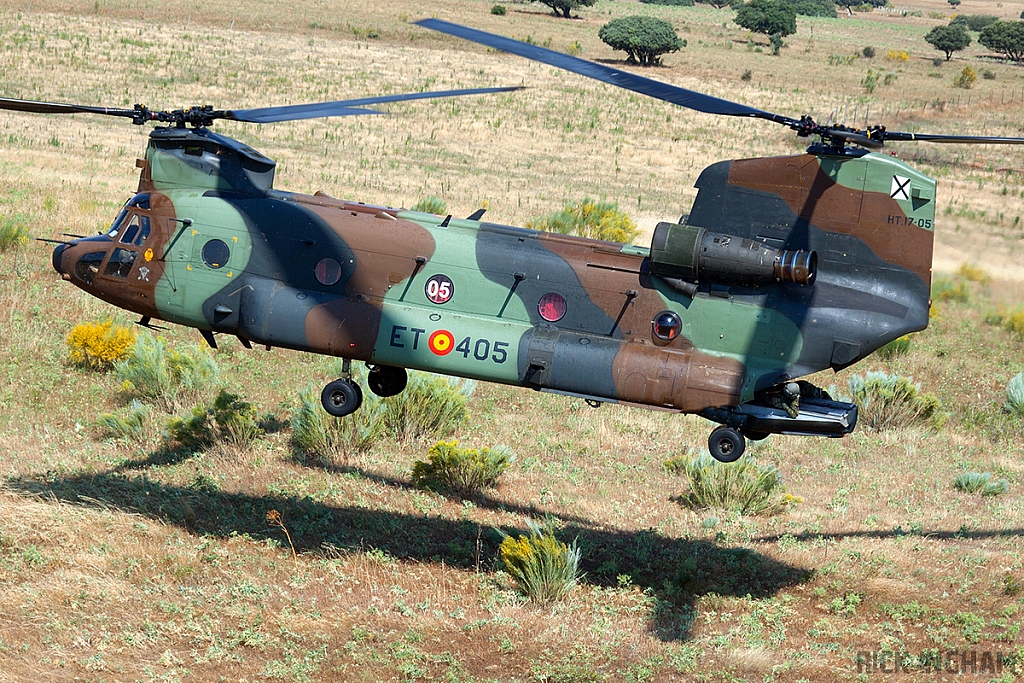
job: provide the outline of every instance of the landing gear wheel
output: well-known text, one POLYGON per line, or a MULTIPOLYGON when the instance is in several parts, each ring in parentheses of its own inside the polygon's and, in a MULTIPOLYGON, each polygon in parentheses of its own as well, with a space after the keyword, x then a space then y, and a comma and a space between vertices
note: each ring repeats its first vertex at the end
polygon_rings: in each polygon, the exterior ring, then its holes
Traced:
POLYGON ((721 462, 728 463, 734 462, 741 457, 745 449, 745 438, 739 431, 731 427, 721 426, 713 431, 709 437, 708 442, 709 451, 713 458, 721 462))
POLYGON ((381 365, 377 365, 368 373, 367 383, 372 392, 378 396, 383 397, 395 396, 403 391, 407 384, 408 376, 405 368, 381 365))
POLYGON ((339 379, 331 382, 324 387, 321 396, 321 401, 325 410, 334 417, 342 417, 355 412, 362 404, 362 392, 358 384, 348 379, 339 379))

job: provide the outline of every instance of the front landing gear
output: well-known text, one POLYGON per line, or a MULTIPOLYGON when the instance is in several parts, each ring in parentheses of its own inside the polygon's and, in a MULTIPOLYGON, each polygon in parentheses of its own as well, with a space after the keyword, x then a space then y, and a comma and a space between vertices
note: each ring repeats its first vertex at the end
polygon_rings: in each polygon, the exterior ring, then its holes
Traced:
POLYGON ((328 383, 324 388, 321 395, 321 401, 324 408, 329 414, 335 417, 343 417, 358 410, 362 402, 362 391, 359 385, 350 379, 346 378, 341 378, 328 383))
POLYGON ((403 391, 407 385, 408 375, 404 368, 382 365, 377 365, 372 368, 367 377, 367 383, 372 392, 378 396, 383 397, 395 396, 403 391))
POLYGON ((353 413, 360 408, 362 401, 362 391, 358 383, 351 379, 351 360, 343 358, 342 377, 327 384, 321 392, 321 403, 326 412, 335 417, 343 417, 353 413))
POLYGON ((708 446, 711 456, 720 462, 729 463, 734 462, 741 457, 745 449, 745 438, 739 430, 726 426, 721 426, 713 430, 708 440, 708 446))

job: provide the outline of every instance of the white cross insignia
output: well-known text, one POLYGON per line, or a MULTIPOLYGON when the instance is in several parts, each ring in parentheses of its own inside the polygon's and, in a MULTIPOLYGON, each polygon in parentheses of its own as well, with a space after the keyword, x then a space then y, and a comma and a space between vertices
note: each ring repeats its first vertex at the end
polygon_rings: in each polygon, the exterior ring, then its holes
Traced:
POLYGON ((910 179, 900 176, 894 175, 892 181, 890 194, 891 198, 896 199, 909 200, 909 194, 908 190, 910 179))

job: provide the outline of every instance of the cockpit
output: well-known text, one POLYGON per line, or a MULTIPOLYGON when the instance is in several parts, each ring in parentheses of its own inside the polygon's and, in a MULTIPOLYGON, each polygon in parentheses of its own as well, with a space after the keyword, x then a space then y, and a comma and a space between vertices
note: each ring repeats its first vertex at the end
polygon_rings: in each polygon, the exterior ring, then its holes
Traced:
MULTIPOLYGON (((72 269, 73 275, 87 285, 92 285, 98 275, 115 279, 127 279, 139 255, 141 249, 144 249, 151 233, 151 222, 149 214, 150 198, 149 194, 140 193, 129 199, 114 220, 106 233, 94 237, 78 240, 77 244, 82 245, 91 244, 99 248, 81 254, 75 261, 72 269), (115 243, 112 250, 110 242, 115 243)), ((66 272, 61 266, 61 255, 65 249, 58 247, 54 254, 54 267, 60 272, 66 272)))

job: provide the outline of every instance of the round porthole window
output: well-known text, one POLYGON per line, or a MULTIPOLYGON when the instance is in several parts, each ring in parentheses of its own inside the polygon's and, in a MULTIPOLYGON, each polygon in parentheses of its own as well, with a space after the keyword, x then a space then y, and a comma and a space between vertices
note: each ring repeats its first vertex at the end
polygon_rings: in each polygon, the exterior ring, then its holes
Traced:
POLYGON ((202 251, 203 262, 210 268, 221 268, 226 264, 230 256, 230 252, 228 246, 222 241, 218 239, 212 239, 205 244, 202 251))
POLYGON ((681 321, 678 315, 671 311, 663 311, 656 316, 652 323, 653 333, 657 338, 666 341, 673 341, 678 335, 681 328, 681 321))
POLYGON ((565 315, 567 308, 567 304, 565 298, 560 294, 556 292, 549 292, 541 297, 538 303, 538 312, 543 319, 549 322, 555 322, 561 319, 565 315))
POLYGON ((340 263, 336 260, 329 257, 319 260, 315 267, 315 276, 319 283, 326 286, 330 286, 335 284, 340 280, 342 272, 340 263))

